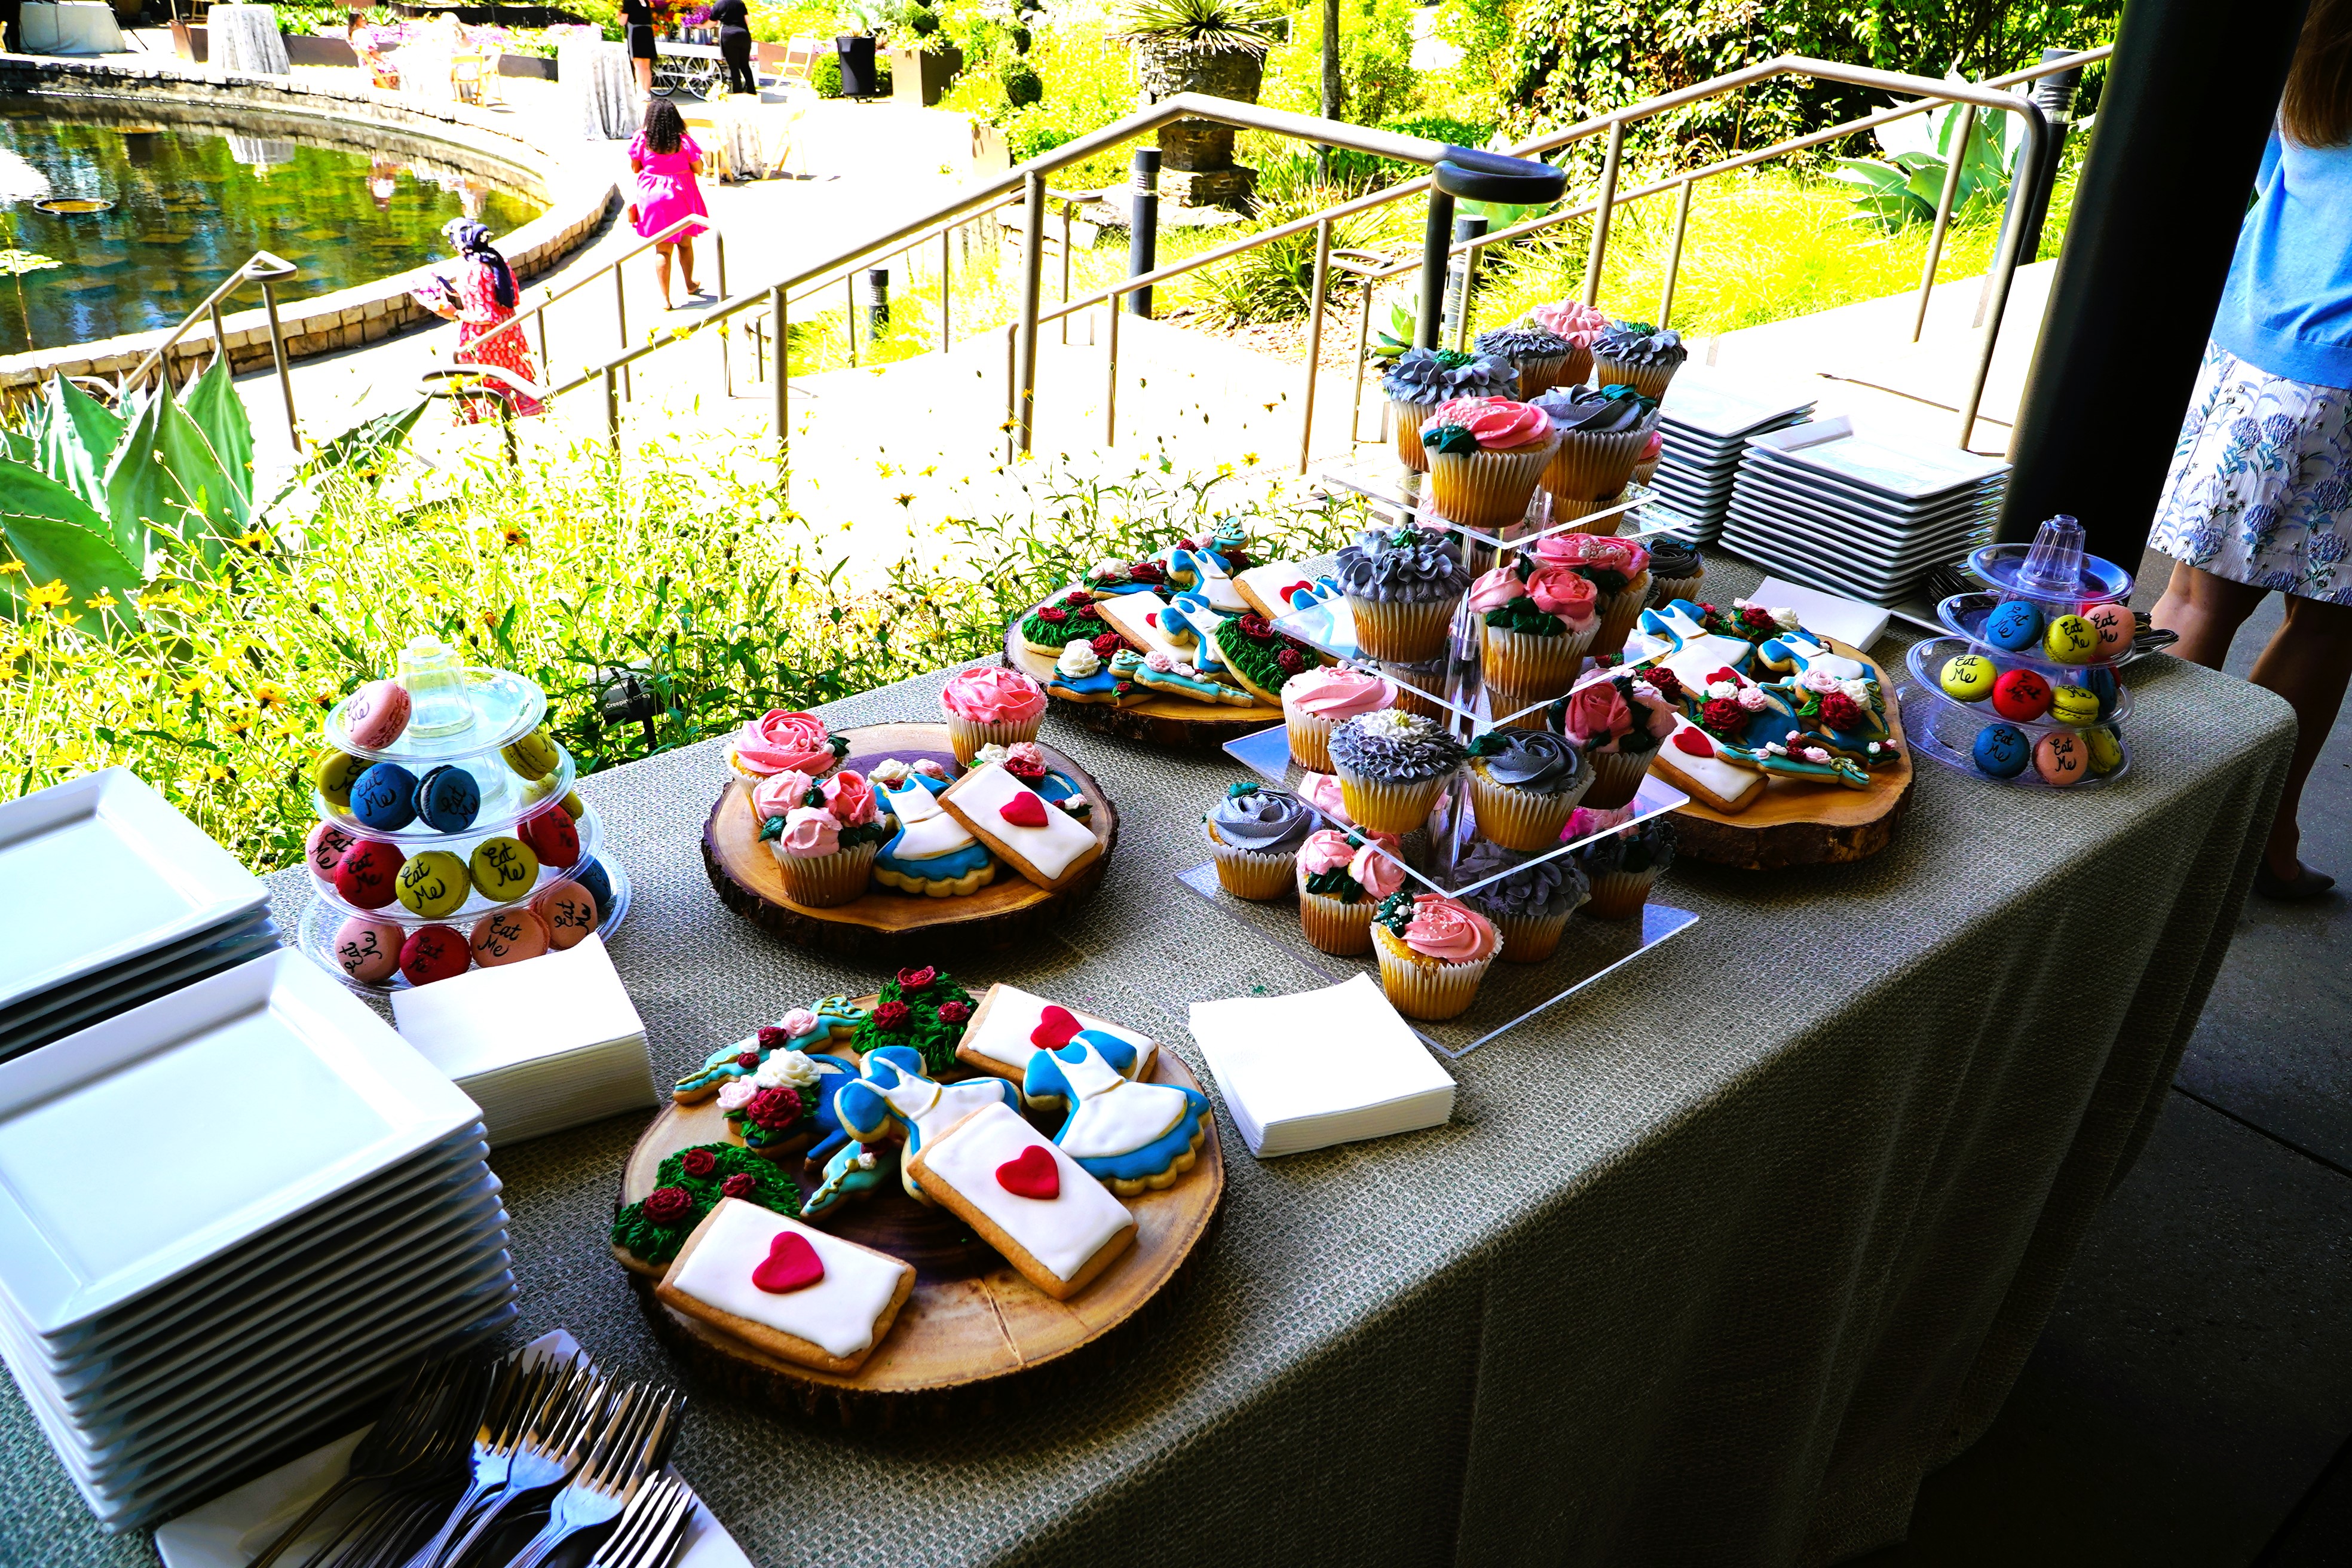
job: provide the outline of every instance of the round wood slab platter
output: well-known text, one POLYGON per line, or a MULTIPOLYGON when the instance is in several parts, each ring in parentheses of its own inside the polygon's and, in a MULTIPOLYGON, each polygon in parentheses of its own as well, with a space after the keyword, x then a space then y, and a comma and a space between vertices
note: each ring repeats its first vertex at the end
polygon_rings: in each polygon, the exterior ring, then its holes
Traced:
MULTIPOLYGON (((1850 863, 1874 856, 1889 846, 1913 796, 1916 776, 1898 704, 1889 700, 1886 713, 1899 755, 1892 766, 1874 772, 1868 790, 1768 777, 1759 798, 1739 814, 1724 814, 1693 800, 1675 813, 1678 855, 1749 869, 1778 869, 1805 865, 1850 863)), ((1893 692, 1882 666, 1856 649, 1831 639, 1832 652, 1862 661, 1875 670, 1883 691, 1893 692)))
MULTIPOLYGON (((937 899, 877 887, 849 904, 820 909, 797 904, 786 897, 781 871, 768 845, 761 841, 747 787, 730 780, 707 819, 701 845, 707 871, 722 903, 788 942, 886 967, 1008 946, 1032 935, 1097 891, 1118 842, 1118 813, 1092 775, 1060 751, 1040 742, 1048 767, 1072 780, 1091 805, 1088 823, 1103 851, 1058 892, 1041 889, 1001 861, 995 879, 971 894, 937 899)), ((884 758, 936 759, 954 772, 957 766, 945 724, 898 723, 840 731, 851 745, 842 765, 861 773, 884 758)))
MULTIPOLYGON (((1225 1182, 1219 1132, 1212 1117, 1195 1164, 1170 1187, 1124 1201, 1138 1223, 1137 1239, 1103 1274, 1065 1303, 1037 1290, 950 1213, 917 1204, 895 1180, 863 1200, 838 1208, 821 1229, 900 1258, 917 1268, 917 1283, 886 1338, 856 1374, 824 1373, 775 1359, 664 1305, 652 1290, 661 1273, 617 1250, 656 1336, 690 1369, 736 1397, 848 1427, 880 1428, 987 1415, 1092 1374, 1118 1356, 1121 1344, 1164 1319, 1220 1210, 1225 1182)), ((734 1141, 714 1100, 665 1108, 640 1138, 625 1167, 621 1204, 639 1202, 653 1189, 659 1162, 687 1146, 734 1141)), ((1198 1081, 1181 1059, 1164 1048, 1156 1052, 1152 1079, 1198 1089, 1198 1081)), ((777 1163, 807 1195, 818 1176, 794 1152, 777 1163)), ((837 1045, 828 1051, 854 1059, 856 1054, 837 1045)))
MULTIPOLYGON (((1049 696, 1049 709, 1055 717, 1092 731, 1172 749, 1219 749, 1225 743, 1285 721, 1280 706, 1260 703, 1248 709, 1157 696, 1133 706, 1075 702, 1049 696)), ((1020 637, 1017 624, 1007 627, 1003 662, 1045 682, 1054 672, 1054 661, 1029 649, 1020 637)))

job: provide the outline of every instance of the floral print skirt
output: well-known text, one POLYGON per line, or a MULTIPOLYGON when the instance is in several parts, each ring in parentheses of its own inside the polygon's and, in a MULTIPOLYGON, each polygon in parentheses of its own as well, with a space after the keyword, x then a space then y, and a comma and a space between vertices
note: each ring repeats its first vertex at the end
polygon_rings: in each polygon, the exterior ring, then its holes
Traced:
POLYGON ((2181 562, 2239 583, 2338 604, 2352 604, 2352 391, 2305 384, 2261 371, 2210 341, 2148 544, 2181 562))

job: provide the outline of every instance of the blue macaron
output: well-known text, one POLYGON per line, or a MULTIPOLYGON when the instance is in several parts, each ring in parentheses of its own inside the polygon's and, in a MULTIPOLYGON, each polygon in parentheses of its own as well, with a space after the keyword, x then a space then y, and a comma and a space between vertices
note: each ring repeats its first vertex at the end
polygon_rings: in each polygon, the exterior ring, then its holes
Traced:
POLYGON ((583 860, 565 872, 568 878, 588 892, 596 904, 600 921, 610 917, 614 891, 608 875, 601 865, 592 858, 583 860))
POLYGON ((2022 651, 2035 645, 2043 633, 2043 616, 2036 605, 2026 600, 2010 600, 1995 607, 1986 616, 1982 627, 1985 639, 2006 651, 2022 651))
POLYGON ((1997 723, 1982 727, 1973 742, 1972 759, 1979 769, 1990 776, 2006 779, 2018 776, 2032 760, 2032 748, 2022 731, 2010 724, 1997 723))
POLYGON ((407 826, 415 817, 415 799, 418 781, 407 769, 393 763, 376 763, 362 773, 351 789, 350 815, 362 826, 376 832, 394 832, 407 826))
POLYGON ((461 832, 474 823, 480 806, 480 790, 474 777, 462 767, 446 764, 430 770, 416 785, 415 803, 415 814, 427 826, 445 833, 461 832))

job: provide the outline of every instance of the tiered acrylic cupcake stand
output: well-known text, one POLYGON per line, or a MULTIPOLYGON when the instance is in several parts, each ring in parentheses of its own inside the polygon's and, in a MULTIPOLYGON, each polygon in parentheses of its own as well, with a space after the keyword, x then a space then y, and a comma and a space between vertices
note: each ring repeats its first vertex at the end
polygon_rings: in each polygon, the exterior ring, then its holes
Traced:
POLYGON ((2126 603, 2133 589, 2133 576, 2112 563, 2083 552, 2084 531, 2074 518, 2063 516, 2044 521, 2032 545, 1994 544, 1971 552, 1966 566, 1989 590, 1949 596, 1937 605, 1937 618, 1951 635, 1913 644, 1907 656, 1911 679, 1900 693, 1904 721, 1916 752, 1985 782, 2045 790, 2090 790, 2117 782, 2130 772, 2131 756, 2121 728, 2131 710, 2131 695, 2116 676, 2124 660, 2098 658, 2071 664, 2050 658, 2039 634, 2023 649, 2009 650, 1987 639, 1986 620, 2002 605, 2016 599, 2033 605, 2043 626, 2060 616, 2083 614, 2101 605, 2126 603), (2000 674, 2021 668, 2033 671, 2053 689, 2062 685, 2088 686, 2100 700, 2096 720, 2077 723, 2047 714, 2032 721, 2008 719, 1996 710, 1990 698, 1966 701, 1944 691, 1940 675, 1948 659, 1969 653, 1986 658, 2000 674), (2098 756, 2112 740, 2114 761, 2102 770, 2090 763, 2074 781, 2062 785, 2043 781, 2032 759, 2045 736, 2071 733, 2085 760, 2098 756), (1999 724, 2021 732, 2029 760, 2013 777, 1986 773, 1974 757, 1979 735, 1999 724), (2093 731, 2104 732, 2095 752, 2093 731))
MULTIPOLYGON (((463 665, 443 646, 420 637, 403 652, 398 681, 411 694, 410 723, 391 745, 371 749, 352 742, 346 722, 349 697, 327 714, 322 739, 327 746, 369 763, 396 763, 419 777, 437 766, 458 766, 473 778, 481 800, 473 821, 461 830, 443 833, 418 820, 395 832, 369 827, 312 790, 313 808, 318 817, 358 839, 391 842, 405 857, 431 850, 445 850, 467 861, 478 844, 495 836, 520 837, 524 824, 546 812, 564 812, 575 780, 575 761, 549 737, 556 760, 553 769, 540 779, 526 778, 503 754, 506 748, 538 731, 547 710, 546 696, 539 685, 514 672, 463 665)), ((599 815, 575 798, 579 856, 569 868, 543 865, 530 891, 513 900, 492 900, 475 889, 456 910, 434 917, 416 915, 396 900, 376 910, 362 910, 346 901, 313 868, 313 899, 301 918, 299 936, 303 951, 357 992, 385 995, 410 984, 396 971, 382 984, 363 984, 349 977, 335 955, 336 937, 352 919, 385 922, 405 935, 425 926, 444 924, 466 935, 485 915, 529 906, 530 900, 560 880, 580 883, 598 901, 600 937, 608 940, 626 913, 633 895, 626 873, 604 851, 599 815)))
MULTIPOLYGON (((1559 947, 1549 958, 1529 965, 1496 962, 1486 973, 1472 1008, 1456 1020, 1409 1022, 1433 1051, 1454 1060, 1526 1023, 1695 923, 1697 915, 1652 900, 1637 919, 1612 922, 1572 914, 1559 947)), ((1646 488, 1630 484, 1621 501, 1578 519, 1552 521, 1549 495, 1538 487, 1525 520, 1503 537, 1443 519, 1423 498, 1424 477, 1375 458, 1349 460, 1320 470, 1323 484, 1363 497, 1382 527, 1416 526, 1454 533, 1473 578, 1546 535, 1574 531, 1617 532, 1631 539, 1672 532, 1686 538, 1688 524, 1646 488)), ((1464 858, 1478 840, 1465 772, 1457 773, 1433 808, 1427 829, 1404 838, 1406 888, 1463 897, 1539 862, 1567 855, 1605 835, 1594 834, 1527 858, 1493 876, 1474 879, 1462 871, 1464 858)), ((1465 603, 1456 615, 1442 679, 1399 679, 1395 666, 1384 667, 1390 679, 1415 694, 1465 742, 1559 700, 1549 697, 1500 714, 1493 712, 1482 678, 1482 624, 1465 603)), ((1309 971, 1340 981, 1358 972, 1378 975, 1377 959, 1330 955, 1307 942, 1296 911, 1288 902, 1244 900, 1223 890, 1212 862, 1179 873, 1179 879, 1232 918, 1286 946, 1309 971)), ((1277 723, 1224 745, 1225 752, 1267 781, 1293 792, 1304 772, 1291 762, 1286 724, 1277 723)), ((1318 606, 1279 616, 1275 628, 1340 659, 1359 654, 1352 638, 1336 638, 1329 613, 1318 606)), ((1632 804, 1636 823, 1684 805, 1688 796, 1654 776, 1644 778, 1632 804)), ((1590 670, 1576 686, 1607 677, 1590 670)))

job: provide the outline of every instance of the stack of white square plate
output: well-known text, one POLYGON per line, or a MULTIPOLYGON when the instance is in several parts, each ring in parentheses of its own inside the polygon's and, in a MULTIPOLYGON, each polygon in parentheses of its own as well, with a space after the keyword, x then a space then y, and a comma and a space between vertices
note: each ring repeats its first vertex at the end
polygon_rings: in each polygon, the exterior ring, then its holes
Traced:
POLYGON ((11 890, 0 902, 0 1061, 278 948, 263 883, 131 773, 115 767, 0 805, 0 886, 11 890))
POLYGON ((1958 561, 1990 540, 2010 468, 2004 460, 1885 433, 1864 434, 1842 416, 1755 437, 1743 457, 1721 544, 1734 552, 1808 583, 1882 605, 1905 597, 1935 567, 1958 561))
POLYGON ((1811 419, 1814 400, 1764 383, 1686 365, 1669 387, 1660 409, 1661 458, 1650 486, 1691 524, 1677 531, 1700 542, 1713 541, 1720 531, 1733 490, 1735 473, 1748 440, 1758 435, 1801 424, 1811 419))
POLYGON ((515 1314, 503 1209, 474 1105, 353 995, 299 952, 281 950, 0 1065, 0 1352, 62 1463, 104 1528, 120 1531, 204 1497, 263 1458, 348 1423, 416 1357, 496 1329, 515 1314))

